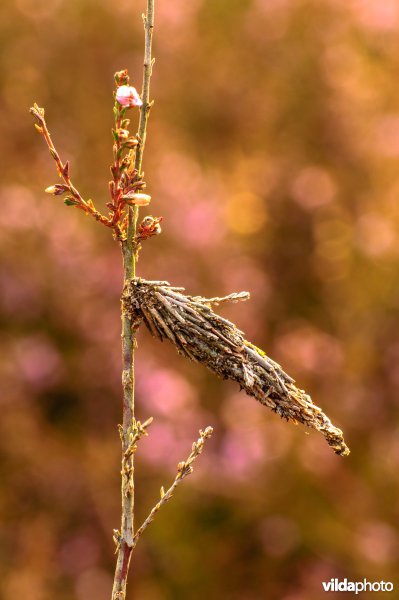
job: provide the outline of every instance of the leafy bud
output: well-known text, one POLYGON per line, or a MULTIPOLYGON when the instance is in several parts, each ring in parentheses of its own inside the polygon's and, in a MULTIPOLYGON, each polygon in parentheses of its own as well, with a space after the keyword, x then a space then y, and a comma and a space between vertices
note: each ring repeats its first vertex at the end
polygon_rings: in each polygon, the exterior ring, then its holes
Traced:
POLYGON ((126 129, 119 128, 121 129, 117 129, 115 133, 116 134, 115 138, 116 137, 118 141, 124 141, 128 139, 129 135, 129 131, 126 129))
POLYGON ((154 217, 151 215, 145 217, 139 225, 138 230, 138 238, 141 242, 153 236, 161 234, 161 229, 160 222, 163 220, 162 217, 154 217))
POLYGON ((116 72, 114 76, 115 81, 119 87, 120 86, 127 85, 129 82, 129 77, 127 69, 123 69, 123 70, 116 72))
POLYGON ((72 197, 66 197, 64 201, 64 204, 68 206, 76 206, 78 205, 78 201, 72 197))

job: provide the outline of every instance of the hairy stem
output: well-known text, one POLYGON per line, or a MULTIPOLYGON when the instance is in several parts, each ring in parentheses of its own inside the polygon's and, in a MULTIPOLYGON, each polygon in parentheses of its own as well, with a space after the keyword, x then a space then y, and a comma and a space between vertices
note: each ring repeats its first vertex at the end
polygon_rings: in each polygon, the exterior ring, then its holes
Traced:
MULTIPOLYGON (((129 452, 131 441, 137 432, 137 425, 134 415, 134 363, 135 339, 137 326, 129 314, 122 310, 122 360, 123 368, 122 375, 123 397, 123 422, 121 431, 122 449, 122 510, 121 529, 117 544, 117 561, 111 600, 124 600, 126 596, 126 586, 134 536, 134 452, 129 452)), ((142 99, 143 103, 141 107, 138 134, 139 143, 136 149, 134 167, 137 172, 137 179, 140 179, 143 153, 149 112, 151 107, 149 99, 152 64, 151 54, 154 19, 154 0, 147 0, 147 10, 144 16, 145 45, 142 99)), ((122 248, 124 275, 124 287, 129 280, 136 275, 136 241, 138 212, 139 208, 129 206, 128 223, 126 239, 121 244, 122 248)))

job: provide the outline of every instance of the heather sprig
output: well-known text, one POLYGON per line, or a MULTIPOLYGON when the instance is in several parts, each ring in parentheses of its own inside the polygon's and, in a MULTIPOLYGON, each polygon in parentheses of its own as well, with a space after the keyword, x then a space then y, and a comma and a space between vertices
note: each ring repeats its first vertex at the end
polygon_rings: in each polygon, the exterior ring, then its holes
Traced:
POLYGON ((69 161, 63 162, 52 141, 48 127, 45 118, 45 110, 35 103, 30 109, 30 113, 36 118, 35 128, 43 137, 48 147, 50 154, 56 163, 56 166, 59 177, 64 180, 64 184, 57 184, 47 187, 45 192, 56 196, 68 194, 64 199, 64 203, 68 206, 73 206, 92 216, 99 222, 113 229, 116 237, 122 240, 122 232, 118 223, 112 223, 111 220, 97 210, 91 199, 85 200, 78 190, 73 184, 70 175, 70 166, 69 161))
MULTIPOLYGON (((30 111, 36 120, 35 128, 43 137, 56 164, 58 175, 63 179, 64 183, 51 185, 45 189, 46 193, 56 196, 64 196, 64 203, 68 206, 73 206, 92 216, 99 222, 112 230, 116 239, 122 242, 127 242, 128 213, 129 207, 141 207, 148 206, 151 200, 151 196, 143 192, 146 186, 141 174, 135 166, 137 148, 142 142, 139 133, 132 135, 129 130, 130 119, 126 117, 126 112, 131 108, 144 106, 136 88, 129 85, 129 75, 126 69, 115 73, 114 77, 116 85, 114 93, 114 106, 113 110, 115 122, 112 132, 113 140, 113 162, 110 168, 112 179, 109 183, 110 200, 105 204, 109 211, 107 215, 102 214, 95 206, 92 199, 85 200, 77 188, 73 185, 70 175, 70 161, 63 162, 53 143, 45 118, 45 110, 35 103, 30 111)), ((139 242, 160 233, 159 223, 162 217, 150 217, 152 223, 150 227, 146 216, 147 221, 139 225, 139 235, 132 240, 133 245, 137 250, 139 242)))

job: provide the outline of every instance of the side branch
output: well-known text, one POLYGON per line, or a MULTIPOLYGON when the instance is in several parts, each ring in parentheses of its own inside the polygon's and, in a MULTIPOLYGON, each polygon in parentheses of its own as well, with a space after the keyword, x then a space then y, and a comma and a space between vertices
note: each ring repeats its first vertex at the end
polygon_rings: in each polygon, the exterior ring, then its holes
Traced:
POLYGON ((178 471, 174 481, 170 488, 165 492, 163 486, 161 489, 161 497, 158 503, 153 508, 143 523, 136 532, 133 539, 133 548, 137 545, 138 541, 143 533, 150 523, 152 523, 161 507, 165 505, 171 498, 175 489, 184 478, 193 472, 193 464, 196 459, 202 452, 206 440, 210 438, 213 432, 213 428, 209 426, 203 431, 199 430, 200 437, 192 446, 192 451, 186 461, 180 462, 178 465, 178 471))
POLYGON ((131 554, 133 547, 133 522, 132 515, 134 495, 134 470, 133 457, 137 448, 137 443, 142 437, 147 435, 147 428, 152 422, 152 417, 142 424, 129 415, 131 424, 126 431, 124 426, 119 425, 119 432, 122 444, 122 467, 121 471, 122 479, 122 513, 121 530, 114 530, 114 540, 116 544, 117 560, 112 595, 112 600, 121 600, 125 598, 126 594, 126 586, 131 554))
POLYGON ((61 195, 65 193, 71 194, 65 198, 64 202, 66 205, 73 206, 82 210, 93 217, 98 221, 113 230, 117 239, 121 239, 122 235, 120 227, 98 211, 91 200, 84 200, 79 192, 72 182, 70 176, 70 167, 68 161, 63 163, 52 141, 45 119, 45 111, 36 104, 30 109, 31 114, 36 118, 37 122, 35 126, 37 130, 43 137, 49 149, 50 154, 56 163, 58 175, 64 180, 65 184, 56 184, 46 189, 46 192, 55 195, 61 195))

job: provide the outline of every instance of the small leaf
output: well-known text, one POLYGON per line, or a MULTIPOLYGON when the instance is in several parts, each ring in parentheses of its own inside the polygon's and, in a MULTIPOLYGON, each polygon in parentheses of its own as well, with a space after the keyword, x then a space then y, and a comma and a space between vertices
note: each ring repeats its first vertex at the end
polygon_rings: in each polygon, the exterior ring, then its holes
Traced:
POLYGON ((70 197, 66 197, 64 200, 64 204, 68 206, 77 206, 78 204, 78 203, 74 198, 70 197))
POLYGON ((69 176, 69 161, 66 161, 66 162, 62 171, 62 174, 67 180, 69 176))
POLYGON ((59 159, 58 154, 54 149, 50 148, 49 147, 49 151, 54 160, 58 160, 59 159))
POLYGON ((161 500, 165 495, 165 493, 164 488, 165 487, 161 486, 160 490, 160 494, 161 500))
POLYGON ((35 123, 34 125, 37 131, 41 134, 43 134, 43 128, 39 125, 35 123))

